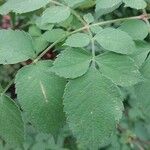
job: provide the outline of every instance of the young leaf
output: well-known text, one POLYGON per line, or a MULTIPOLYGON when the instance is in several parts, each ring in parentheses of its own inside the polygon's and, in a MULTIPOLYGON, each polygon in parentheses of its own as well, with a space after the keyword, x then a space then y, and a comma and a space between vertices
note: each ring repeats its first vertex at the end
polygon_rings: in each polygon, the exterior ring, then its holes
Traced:
POLYGON ((109 78, 115 83, 118 85, 123 86, 130 86, 135 84, 139 82, 142 78, 137 66, 136 66, 134 61, 129 57, 127 56, 114 53, 108 52, 110 53, 105 53, 101 55, 98 55, 96 59, 99 66, 100 70, 102 73, 104 75, 109 78))
POLYGON ((53 29, 49 31, 46 31, 42 36, 43 38, 49 42, 53 43, 54 42, 61 39, 66 36, 67 33, 65 33, 67 32, 61 29, 53 29))
POLYGON ((56 135, 64 123, 64 117, 62 101, 62 97, 66 81, 64 79, 60 78, 49 71, 49 70, 52 65, 53 64, 49 61, 43 61, 23 68, 17 73, 16 80, 15 79, 17 92, 18 99, 24 111, 26 112, 27 116, 33 125, 40 130, 44 132, 53 133, 51 134, 56 135))
POLYGON ((42 33, 41 32, 40 28, 36 27, 38 26, 33 25, 31 26, 30 26, 28 30, 29 34, 33 37, 37 37, 41 36, 42 33))
POLYGON ((94 18, 92 14, 90 13, 88 13, 83 16, 83 17, 85 21, 89 24, 93 22, 94 22, 94 18))
POLYGON ((43 12, 42 18, 42 22, 43 24, 48 23, 59 23, 67 19, 70 15, 70 9, 68 7, 62 6, 52 6, 48 8, 43 12))
POLYGON ((21 31, 15 30, 17 31, 9 30, 0 30, 0 38, 1 36, 0 45, 0 64, 13 64, 27 60, 31 58, 35 55, 34 49, 32 44, 32 40, 28 33, 23 32, 25 31, 21 31))
POLYGON ((40 36, 38 37, 34 37, 33 40, 33 45, 36 52, 36 54, 38 54, 45 49, 48 45, 49 44, 48 41, 47 41, 42 37, 44 36, 40 36))
POLYGON ((123 31, 127 32, 134 40, 141 40, 145 39, 148 34, 148 30, 149 30, 147 25, 144 21, 140 20, 129 20, 127 21, 126 21, 122 24, 121 25, 119 28, 120 29, 123 31))
POLYGON ((112 81, 106 78, 100 74, 100 72, 94 68, 90 68, 90 70, 83 76, 79 78, 70 81, 67 85, 65 90, 64 99, 64 108, 67 115, 68 121, 70 128, 73 132, 74 136, 77 138, 77 142, 86 149, 86 148, 92 150, 96 150, 100 147, 105 145, 108 141, 112 134, 115 129, 116 121, 118 121, 121 117, 123 108, 122 101, 119 90, 118 89, 112 82, 112 81))
POLYGON ((43 7, 51 1, 47 0, 9 0, 3 4, 0 8, 0 14, 3 14, 4 15, 10 12, 11 11, 15 12, 16 13, 20 13, 18 14, 30 12, 41 8, 42 7, 43 7))
POLYGON ((145 1, 143 0, 123 0, 124 4, 125 2, 125 7, 129 7, 137 9, 142 9, 146 8, 147 5, 145 1))
POLYGON ((58 75, 67 78, 75 78, 80 76, 84 74, 88 69, 90 64, 91 58, 91 56, 84 50, 80 48, 76 48, 72 49, 69 48, 61 52, 60 56, 59 54, 58 56, 54 63, 54 67, 53 65, 52 70, 53 71, 58 75))
POLYGON ((90 29, 94 34, 96 34, 102 31, 104 29, 100 26, 91 26, 90 29))
POLYGON ((88 35, 84 33, 77 33, 75 34, 74 34, 69 37, 68 38, 65 43, 65 45, 67 45, 71 47, 83 47, 87 46, 90 42, 90 38, 89 35, 88 35))
POLYGON ((109 28, 107 28, 103 30, 95 36, 95 38, 97 41, 104 49, 118 53, 125 54, 130 54, 134 52, 135 50, 135 44, 131 37, 125 32, 117 29, 109 28))
POLYGON ((5 142, 13 147, 20 145, 22 145, 24 141, 24 127, 22 119, 21 114, 18 107, 15 104, 12 99, 11 99, 5 95, 0 94, 0 112, 1 110, 0 117, 0 136, 5 142))

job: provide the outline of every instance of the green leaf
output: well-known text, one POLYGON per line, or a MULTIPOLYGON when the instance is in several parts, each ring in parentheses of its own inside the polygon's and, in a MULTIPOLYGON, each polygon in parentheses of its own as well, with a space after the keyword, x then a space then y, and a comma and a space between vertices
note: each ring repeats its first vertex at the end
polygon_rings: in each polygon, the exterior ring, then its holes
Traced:
POLYGON ((42 30, 49 30, 53 29, 54 25, 54 24, 45 23, 44 25, 42 22, 42 18, 40 17, 38 17, 35 22, 35 23, 37 26, 38 27, 42 30))
POLYGON ((150 112, 149 114, 150 110, 150 106, 149 108, 150 104, 150 80, 145 80, 145 81, 136 85, 135 88, 136 98, 136 102, 135 107, 140 109, 143 114, 147 119, 148 120, 150 120, 150 112))
POLYGON ((36 64, 30 65, 22 68, 18 73, 15 81, 16 83, 17 97, 21 105, 23 110, 26 112, 27 116, 31 122, 35 127, 43 132, 49 132, 55 135, 59 132, 60 128, 63 126, 65 117, 64 117, 62 101, 62 97, 66 81, 50 72, 49 70, 52 65, 53 64, 49 61, 41 61, 36 64))
POLYGON ((146 79, 150 79, 150 56, 143 65, 140 71, 141 71, 141 72, 146 79))
POLYGON ((48 23, 59 23, 67 19, 68 17, 69 19, 70 13, 70 9, 68 7, 62 6, 52 6, 48 8, 43 12, 42 18, 42 22, 43 24, 48 23))
POLYGON ((138 66, 140 67, 144 62, 147 57, 149 52, 150 52, 150 44, 144 41, 137 41, 136 44, 136 49, 134 53, 130 55, 135 61, 138 66))
POLYGON ((83 16, 83 17, 85 21, 89 24, 93 22, 94 22, 94 18, 92 14, 90 13, 88 13, 83 16))
POLYGON ((24 127, 22 119, 21 114, 18 107, 15 104, 12 99, 11 99, 5 95, 0 94, 0 112, 1 110, 0 117, 0 136, 5 142, 13 147, 14 146, 22 145, 24 140, 24 127))
POLYGON ((99 66, 100 70, 102 73, 104 75, 109 78, 115 83, 118 85, 123 86, 130 86, 135 84, 141 81, 142 78, 137 66, 136 65, 134 61, 128 56, 118 54, 109 52, 110 53, 105 53, 96 57, 96 60, 99 66))
POLYGON ((109 8, 122 3, 122 0, 106 0, 108 1, 104 0, 97 0, 96 3, 97 10, 98 9, 104 9, 109 8))
POLYGON ((28 31, 29 33, 32 37, 36 37, 41 36, 41 31, 37 26, 33 25, 31 26, 30 26, 28 31))
POLYGON ((144 21, 140 20, 127 20, 129 21, 125 21, 124 24, 123 22, 119 28, 120 29, 123 31, 127 32, 134 40, 142 40, 146 38, 148 34, 149 30, 148 32, 148 27, 146 23, 144 21))
POLYGON ((53 29, 49 31, 46 31, 42 36, 45 40, 52 43, 56 41, 61 39, 67 35, 67 32, 62 29, 53 29))
POLYGON ((69 82, 66 87, 64 97, 64 109, 66 113, 68 122, 71 130, 72 130, 74 135, 77 139, 77 142, 86 149, 86 148, 92 150, 96 150, 100 147, 105 145, 109 140, 112 134, 115 129, 116 122, 121 118, 123 109, 122 100, 120 93, 118 89, 112 82, 112 81, 106 78, 100 74, 100 72, 94 68, 90 68, 90 70, 83 76, 79 78, 69 81, 69 82))
POLYGON ((149 108, 150 104, 150 92, 149 94, 150 90, 150 59, 149 57, 145 63, 144 62, 142 69, 141 67, 141 71, 142 75, 146 78, 145 79, 144 81, 140 83, 135 86, 136 100, 136 105, 135 107, 139 108, 142 112, 144 115, 145 116, 147 117, 147 120, 150 120, 150 106, 149 108))
POLYGON ((102 31, 104 29, 100 26, 91 26, 90 29, 94 34, 96 34, 102 31))
POLYGON ((129 7, 137 9, 142 9, 146 8, 147 5, 145 1, 143 0, 123 0, 124 4, 125 2, 125 7, 129 7))
POLYGON ((36 54, 38 54, 42 51, 47 47, 49 43, 42 37, 44 36, 41 36, 33 38, 33 45, 36 52, 36 54))
POLYGON ((77 5, 82 4, 82 2, 86 1, 84 0, 64 0, 67 5, 71 7, 73 7, 77 5))
POLYGON ((19 13, 19 14, 33 11, 41 8, 42 7, 43 7, 51 1, 48 0, 9 0, 3 4, 0 8, 0 14, 7 14, 11 11, 16 12, 14 13, 19 13))
POLYGON ((107 28, 103 30, 95 36, 95 38, 97 41, 104 49, 118 53, 125 54, 130 54, 134 52, 135 50, 135 44, 131 37, 125 32, 117 29, 109 28, 107 28))
POLYGON ((60 53, 57 58, 54 62, 54 66, 52 67, 52 71, 53 71, 58 75, 67 78, 75 78, 80 76, 84 74, 85 74, 88 69, 92 58, 91 59, 91 55, 84 50, 80 48, 76 48, 72 49, 68 48, 60 53))
POLYGON ((110 13, 111 12, 118 8, 122 3, 122 0, 96 0, 96 10, 95 10, 97 15, 100 16, 104 14, 110 13))
POLYGON ((23 32, 25 31, 21 31, 15 30, 17 31, 9 30, 0 30, 0 38, 1 36, 0 45, 0 64, 13 64, 27 60, 31 58, 35 55, 34 49, 32 44, 32 40, 28 33, 23 32))
POLYGON ((90 38, 89 35, 88 35, 84 33, 77 33, 75 34, 74 34, 68 37, 68 38, 65 43, 65 45, 67 45, 71 47, 83 47, 87 46, 90 42, 90 38))

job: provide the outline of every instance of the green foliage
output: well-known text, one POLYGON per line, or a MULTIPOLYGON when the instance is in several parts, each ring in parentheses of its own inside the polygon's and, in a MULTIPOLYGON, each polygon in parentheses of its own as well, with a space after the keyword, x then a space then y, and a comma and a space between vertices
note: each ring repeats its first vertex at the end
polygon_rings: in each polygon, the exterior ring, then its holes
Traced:
POLYGON ((48 8, 44 11, 41 20, 42 18, 42 23, 59 23, 67 19, 70 15, 70 9, 68 7, 62 6, 53 6, 49 8, 48 8))
POLYGON ((24 13, 36 10, 40 8, 45 6, 45 5, 49 3, 49 0, 26 0, 27 1, 19 0, 11 0, 7 1, 4 5, 1 6, 0 10, 0 14, 6 14, 11 11, 15 12, 16 13, 24 13))
POLYGON ((64 122, 64 116, 62 102, 62 96, 65 84, 65 80, 56 76, 48 70, 49 70, 52 64, 48 61, 45 61, 41 62, 37 63, 39 64, 27 66, 20 70, 17 75, 16 78, 16 88, 18 96, 18 99, 23 109, 26 112, 29 119, 37 128, 44 132, 49 132, 55 135, 57 134, 59 129, 63 126, 64 122))
POLYGON ((126 33, 120 30, 111 28, 107 28, 103 30, 96 35, 95 38, 97 41, 104 49, 118 53, 125 54, 130 54, 134 52, 135 48, 135 44, 132 38, 126 33))
POLYGON ((121 29, 121 30, 126 32, 135 40, 142 40, 146 38, 148 34, 148 29, 149 31, 148 27, 144 21, 138 20, 128 20, 130 21, 126 21, 123 23, 122 24, 119 29, 121 29))
POLYGON ((89 70, 85 75, 69 82, 66 87, 64 97, 64 108, 67 115, 69 124, 81 147, 85 147, 91 150, 95 150, 102 146, 103 146, 107 143, 109 138, 112 134, 114 130, 116 122, 117 120, 118 122, 121 117, 122 111, 123 110, 122 99, 121 97, 118 89, 112 81, 108 79, 101 75, 99 71, 95 68, 93 67, 89 69, 89 70))
POLYGON ((137 1, 133 0, 123 0, 123 2, 124 2, 126 7, 129 7, 137 9, 144 9, 146 6, 147 5, 145 1, 143 0, 135 0, 137 1))
POLYGON ((128 56, 112 53, 105 53, 103 54, 96 57, 98 58, 96 58, 98 65, 99 63, 100 70, 104 75, 113 80, 113 82, 117 84, 117 85, 124 86, 131 86, 141 81, 142 78, 138 69, 138 68, 133 60, 128 56))
POLYGON ((9 30, 0 30, 0 36, 3 38, 0 41, 0 54, 1 58, 0 60, 0 64, 12 64, 24 61, 30 59, 28 58, 33 58, 34 54, 34 49, 32 44, 32 40, 29 34, 22 31, 16 30, 17 31, 9 30))
POLYGON ((91 61, 91 57, 89 53, 88 53, 83 49, 77 48, 73 48, 75 49, 67 49, 62 52, 61 53, 57 58, 54 63, 54 67, 53 65, 52 70, 53 71, 58 75, 67 78, 75 78, 82 75, 86 73, 89 67, 91 61))
POLYGON ((74 34, 68 37, 68 38, 65 43, 65 45, 67 45, 71 47, 83 47, 87 46, 90 42, 90 38, 87 34, 81 33, 78 33, 74 34))
POLYGON ((20 110, 19 109, 13 101, 13 100, 8 97, 8 96, 1 94, 0 97, 0 112, 1 110, 0 117, 0 130, 1 138, 7 141, 7 143, 11 144, 11 145, 15 146, 23 144, 24 138, 24 127, 23 122, 21 116, 20 110))
POLYGON ((0 29, 0 94, 0 134, 0 149, 29 150, 44 150, 48 149, 57 150, 99 150, 149 150, 150 132, 150 113, 150 60, 149 55, 150 51, 149 36, 150 29, 149 18, 150 4, 148 0, 63 0, 8 0, 0 2, 0 14, 8 16, 1 16, 1 28, 6 28, 5 23, 9 24, 10 29, 0 29), (27 132, 26 126, 35 127, 27 132), (8 90, 9 97, 5 96, 8 90), (9 84, 10 79, 13 79, 9 84), (13 83, 15 86, 15 93, 13 83))

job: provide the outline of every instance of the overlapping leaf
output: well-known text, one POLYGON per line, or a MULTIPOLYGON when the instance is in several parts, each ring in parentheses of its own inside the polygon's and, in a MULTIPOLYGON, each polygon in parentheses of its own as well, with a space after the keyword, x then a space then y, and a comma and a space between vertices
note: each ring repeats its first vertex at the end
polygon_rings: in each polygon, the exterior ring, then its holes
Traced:
POLYGON ((125 54, 130 54, 134 52, 135 50, 135 44, 131 37, 125 32, 117 29, 109 28, 107 28, 103 30, 96 35, 95 38, 97 41, 104 49, 118 53, 125 54))
POLYGON ((33 125, 40 130, 44 132, 52 133, 53 135, 57 134, 61 127, 63 126, 64 122, 64 116, 62 102, 62 97, 66 81, 64 79, 57 76, 50 72, 49 70, 52 64, 48 61, 43 61, 36 64, 24 67, 18 73, 15 80, 16 84, 17 93, 18 99, 21 105, 23 110, 26 112, 27 116, 33 125))
POLYGON ((0 30, 0 38, 1 36, 0 45, 0 64, 12 64, 24 61, 30 59, 31 57, 32 59, 35 54, 31 37, 26 33, 24 31, 20 31, 16 30, 17 31, 9 30, 0 30))
POLYGON ((70 49, 70 48, 61 52, 61 53, 57 58, 54 63, 54 67, 53 65, 52 70, 53 71, 58 75, 67 78, 75 78, 80 76, 84 74, 88 70, 91 60, 91 55, 84 50, 85 49, 78 48, 70 49))
POLYGON ((20 145, 22 145, 24 140, 24 127, 23 122, 21 116, 21 112, 20 112, 18 107, 15 104, 12 99, 11 99, 5 95, 0 95, 0 136, 6 143, 11 145, 13 147, 20 145))
POLYGON ((145 1, 143 0, 123 0, 123 2, 124 2, 126 7, 129 7, 137 9, 144 9, 147 5, 145 1))
POLYGON ((3 4, 0 8, 0 14, 6 14, 10 12, 11 11, 15 12, 16 13, 21 13, 19 14, 23 13, 30 12, 38 9, 42 7, 43 7, 51 1, 48 0, 9 0, 3 4))
POLYGON ((70 15, 70 11, 69 7, 61 6, 52 6, 48 8, 43 12, 42 18, 42 22, 43 24, 48 23, 59 23, 67 19, 70 15))
POLYGON ((140 83, 135 86, 136 100, 136 107, 140 109, 142 112, 147 118, 148 121, 150 118, 150 113, 149 115, 150 109, 149 105, 150 107, 150 59, 146 59, 148 60, 146 61, 141 69, 141 72, 145 79, 144 81, 140 83))
POLYGON ((98 16, 102 16, 101 15, 109 13, 116 9, 122 4, 122 0, 96 0, 96 10, 95 10, 98 16))
POLYGON ((122 110, 123 110, 122 99, 119 91, 112 81, 104 77, 99 71, 94 68, 90 68, 90 70, 83 76, 79 78, 69 81, 69 82, 66 87, 64 97, 64 108, 67 115, 69 125, 73 133, 81 147, 87 148, 91 150, 96 150, 100 147, 105 145, 109 140, 115 128, 116 122, 117 121, 121 118, 122 110))
POLYGON ((134 40, 141 40, 145 39, 148 34, 148 30, 149 30, 147 25, 144 21, 140 20, 129 20, 127 21, 126 21, 122 24, 121 25, 119 28, 120 29, 123 31, 127 32, 134 40))
POLYGON ((98 56, 97 57, 96 59, 99 66, 100 70, 104 75, 113 80, 113 82, 117 84, 117 85, 126 86, 130 86, 135 84, 141 81, 142 79, 141 75, 138 69, 138 68, 135 63, 130 57, 122 55, 109 52, 98 56))
POLYGON ((65 45, 67 45, 71 47, 83 47, 87 46, 90 42, 90 38, 89 35, 88 35, 84 33, 77 33, 75 34, 74 34, 68 37, 68 38, 65 43, 65 45))

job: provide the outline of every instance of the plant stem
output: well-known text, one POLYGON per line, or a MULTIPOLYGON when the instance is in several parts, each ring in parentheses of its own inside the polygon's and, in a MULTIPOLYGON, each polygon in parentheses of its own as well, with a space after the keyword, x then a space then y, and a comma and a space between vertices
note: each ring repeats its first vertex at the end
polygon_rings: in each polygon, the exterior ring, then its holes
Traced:
MULTIPOLYGON (((150 33, 150 23, 148 19, 149 18, 145 18, 144 20, 146 23, 147 24, 149 33, 150 33)), ((145 16, 149 16, 148 15, 145 8, 144 10, 143 8, 143 13, 145 16)))
MULTIPOLYGON (((84 27, 78 29, 69 33, 69 34, 63 37, 52 44, 41 53, 33 62, 34 63, 35 63, 41 59, 41 57, 43 57, 48 51, 48 50, 52 48, 63 39, 73 34, 84 30, 88 30, 90 27, 95 26, 101 26, 114 23, 119 22, 125 21, 128 20, 140 19, 144 20, 146 18, 147 20, 150 19, 150 14, 148 14, 144 15, 146 14, 142 15, 130 17, 123 18, 111 20, 100 22, 89 25, 85 24, 87 25, 84 24, 84 27)), ((7 92, 7 91, 13 83, 14 82, 14 78, 7 86, 4 90, 3 93, 3 94, 7 92)), ((92 45, 92 53, 94 59, 95 56, 95 49, 92 45)), ((59 5, 62 3, 51 1, 52 2, 58 5, 59 3, 59 5)), ((93 40, 92 43, 94 43, 93 40)))
MULTIPOLYGON (((95 49, 94 38, 92 33, 90 29, 90 25, 85 22, 80 15, 79 15, 75 12, 77 11, 71 10, 73 15, 82 23, 87 30, 91 39, 92 53, 92 58, 95 66, 95 49)), ((82 31, 84 28, 81 28, 82 31)), ((79 30, 81 29, 77 30, 77 31, 81 31, 79 30)))
POLYGON ((15 79, 12 79, 5 88, 2 93, 2 95, 6 93, 9 88, 11 87, 14 82, 15 79))
POLYGON ((50 0, 50 4, 51 3, 61 6, 67 6, 62 3, 52 0, 50 0))
POLYGON ((67 36, 63 36, 63 37, 53 43, 42 52, 33 62, 34 63, 38 62, 46 53, 58 43, 67 36))

